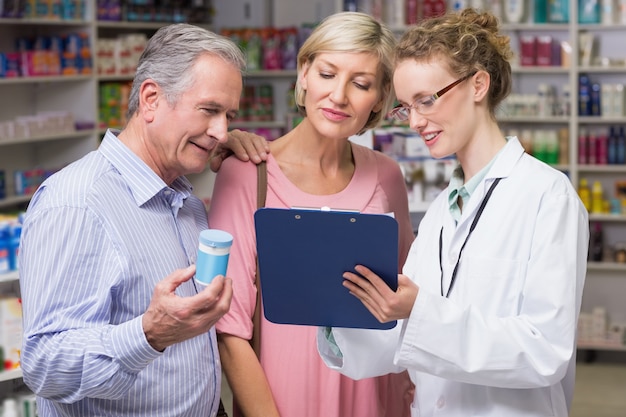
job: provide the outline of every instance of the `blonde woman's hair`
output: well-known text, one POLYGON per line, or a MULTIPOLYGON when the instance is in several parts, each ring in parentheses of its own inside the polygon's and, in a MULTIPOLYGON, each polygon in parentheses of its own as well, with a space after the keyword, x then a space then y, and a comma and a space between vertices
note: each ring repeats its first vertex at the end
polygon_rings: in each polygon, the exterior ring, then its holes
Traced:
MULTIPOLYGON (((396 40, 392 31, 369 15, 357 12, 341 12, 329 16, 318 25, 300 48, 297 60, 297 69, 299 77, 304 64, 313 62, 318 54, 343 52, 348 53, 370 53, 375 55, 379 61, 378 69, 381 76, 381 91, 383 102, 381 111, 371 113, 366 125, 357 134, 361 134, 367 130, 377 126, 389 110, 395 99, 392 83, 393 65, 393 56, 396 40)), ((295 89, 295 101, 299 111, 302 115, 306 116, 305 102, 306 92, 297 81, 295 89)))

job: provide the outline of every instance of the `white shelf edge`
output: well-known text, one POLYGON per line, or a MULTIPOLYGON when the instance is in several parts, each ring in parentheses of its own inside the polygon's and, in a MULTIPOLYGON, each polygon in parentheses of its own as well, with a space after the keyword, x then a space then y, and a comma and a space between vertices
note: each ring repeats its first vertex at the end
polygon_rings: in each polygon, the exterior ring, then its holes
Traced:
POLYGON ((56 19, 34 18, 0 18, 0 24, 5 25, 48 25, 52 26, 56 25, 67 26, 86 26, 91 24, 92 22, 87 20, 75 19, 56 19))
POLYGON ((61 133, 57 133, 49 135, 40 136, 23 138, 15 139, 6 139, 0 138, 0 147, 3 146, 16 145, 39 142, 62 140, 79 138, 83 138, 92 135, 96 133, 96 129, 86 129, 84 130, 77 130, 69 132, 61 133))
POLYGON ((589 213, 589 221, 594 221, 617 222, 626 222, 626 216, 624 215, 619 214, 599 213, 589 213))
POLYGON ((617 174, 626 173, 626 165, 617 164, 597 165, 592 165, 578 164, 577 169, 579 173, 598 173, 617 174))
POLYGON ((17 379, 22 378, 23 374, 21 369, 15 369, 13 370, 6 371, 1 371, 0 374, 0 382, 7 381, 9 381, 17 379))
POLYGON ((529 31, 533 32, 552 31, 559 31, 568 32, 571 23, 503 23, 500 28, 504 31, 529 31))
POLYGON ((621 74, 626 71, 626 67, 619 67, 615 66, 613 67, 591 66, 580 66, 576 68, 578 73, 600 74, 604 73, 611 74, 615 73, 616 74, 621 74))
POLYGON ((578 30, 581 31, 591 30, 598 31, 617 31, 626 30, 626 24, 620 24, 616 23, 608 25, 597 23, 599 24, 588 24, 586 23, 582 24, 578 23, 578 30))
POLYGON ((498 123, 522 123, 545 124, 568 124, 570 120, 568 117, 564 117, 554 116, 550 117, 532 116, 496 116, 498 123))
POLYGON ((152 22, 132 21, 110 20, 111 21, 103 20, 97 20, 95 23, 98 28, 126 29, 146 29, 155 30, 161 27, 174 23, 175 22, 152 22))
MULTIPOLYGON (((593 124, 612 124, 610 123, 619 124, 624 124, 626 118, 622 117, 613 117, 591 116, 578 116, 577 123, 578 121, 578 125, 593 124)), ((626 68, 624 71, 626 72, 626 68)))
POLYGON ((560 74, 567 75, 570 71, 570 67, 556 66, 518 66, 516 65, 511 68, 513 75, 518 74, 537 74, 541 75, 546 74, 560 74))
POLYGON ((607 271, 622 272, 626 271, 626 264, 614 262, 608 262, 602 261, 598 262, 588 261, 587 266, 587 271, 607 271))
POLYGON ((240 122, 234 122, 230 123, 229 128, 233 129, 260 128, 286 128, 286 122, 282 121, 242 121, 240 122))
POLYGON ((12 272, 1 274, 0 275, 0 283, 5 282, 11 282, 19 280, 19 275, 18 271, 10 271, 12 272))
POLYGON ((28 194, 30 195, 18 196, 10 196, 3 199, 0 199, 0 208, 6 207, 10 207, 15 205, 28 202, 31 199, 32 195, 28 194))
POLYGON ((88 81, 94 78, 94 74, 81 74, 79 75, 57 75, 35 76, 30 76, 8 77, 0 78, 0 84, 33 84, 43 82, 65 82, 88 81))
POLYGON ((593 350, 614 351, 626 351, 626 346, 622 345, 595 344, 593 343, 577 343, 577 349, 586 350, 593 350))
POLYGON ((297 76, 297 70, 286 70, 278 69, 276 70, 251 70, 245 73, 244 74, 244 78, 292 78, 295 80, 297 76))

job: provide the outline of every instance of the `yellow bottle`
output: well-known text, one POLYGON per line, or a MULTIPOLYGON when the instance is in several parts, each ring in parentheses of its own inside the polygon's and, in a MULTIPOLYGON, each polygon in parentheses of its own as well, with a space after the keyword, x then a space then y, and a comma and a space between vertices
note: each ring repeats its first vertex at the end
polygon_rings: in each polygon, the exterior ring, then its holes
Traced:
POLYGON ((588 213, 591 209, 591 195, 587 179, 585 178, 581 178, 580 181, 578 190, 578 194, 584 206, 587 209, 588 213))
POLYGON ((603 213, 604 211, 603 189, 600 181, 594 181, 591 192, 591 213, 603 213))

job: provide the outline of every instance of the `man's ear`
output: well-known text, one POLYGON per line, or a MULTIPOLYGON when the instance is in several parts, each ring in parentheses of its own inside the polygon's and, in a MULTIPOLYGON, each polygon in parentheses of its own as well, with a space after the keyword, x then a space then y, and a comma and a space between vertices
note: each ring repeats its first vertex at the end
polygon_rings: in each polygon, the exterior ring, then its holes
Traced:
POLYGON ((154 117, 154 114, 159 104, 160 90, 157 84, 153 80, 149 79, 143 82, 140 87, 139 96, 139 104, 140 111, 142 115, 146 121, 152 121, 154 117))
POLYGON ((488 93, 490 85, 490 76, 488 72, 480 70, 471 79, 472 84, 474 91, 474 100, 477 102, 484 100, 488 93))

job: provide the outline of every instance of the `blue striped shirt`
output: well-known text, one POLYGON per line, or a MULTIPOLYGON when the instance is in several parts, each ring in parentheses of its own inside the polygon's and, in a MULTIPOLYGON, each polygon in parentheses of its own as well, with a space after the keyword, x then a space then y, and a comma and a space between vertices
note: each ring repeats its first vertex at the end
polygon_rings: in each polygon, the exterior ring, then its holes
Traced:
MULTIPOLYGON (((108 131, 98 149, 66 167, 45 181, 32 199, 25 218, 20 251, 20 279, 24 317, 24 342, 21 360, 26 384, 38 395, 39 416, 214 416, 217 412, 221 380, 221 372, 214 328, 208 333, 169 347, 163 352, 157 352, 147 342, 142 326, 142 316, 150 302, 155 284, 177 269, 186 267, 196 261, 199 230, 207 228, 207 216, 202 202, 191 194, 191 184, 182 176, 169 186, 119 140, 113 131, 108 131)), ((197 294, 193 279, 183 284, 175 291, 180 297, 197 294)))

